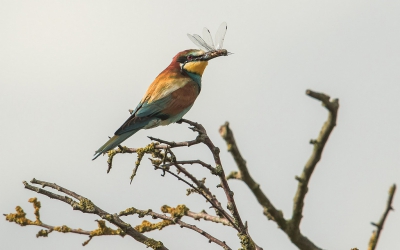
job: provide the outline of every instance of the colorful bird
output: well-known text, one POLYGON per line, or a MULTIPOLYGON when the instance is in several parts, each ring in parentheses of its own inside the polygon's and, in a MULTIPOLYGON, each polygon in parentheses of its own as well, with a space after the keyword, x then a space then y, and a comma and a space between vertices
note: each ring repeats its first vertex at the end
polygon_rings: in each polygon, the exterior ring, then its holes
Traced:
POLYGON ((131 113, 131 115, 107 142, 96 151, 93 160, 102 154, 114 148, 141 129, 148 129, 163 125, 167 125, 178 121, 190 110, 201 90, 201 78, 209 60, 221 56, 227 56, 228 52, 224 49, 222 49, 222 45, 226 30, 226 23, 222 23, 217 34, 217 48, 215 48, 208 30, 205 39, 209 42, 207 43, 198 35, 188 35, 191 40, 203 50, 191 49, 180 52, 175 56, 170 64, 165 70, 161 72, 149 87, 144 96, 137 106, 131 113))

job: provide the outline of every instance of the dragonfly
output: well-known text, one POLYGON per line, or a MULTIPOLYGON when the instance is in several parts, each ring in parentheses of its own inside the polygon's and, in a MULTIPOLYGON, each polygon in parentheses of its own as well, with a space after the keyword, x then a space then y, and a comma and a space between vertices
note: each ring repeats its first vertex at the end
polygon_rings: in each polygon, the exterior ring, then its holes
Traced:
POLYGON ((227 23, 223 22, 219 27, 215 35, 215 39, 216 45, 214 45, 214 42, 211 34, 209 30, 205 27, 203 29, 203 39, 200 35, 196 34, 187 34, 190 40, 202 50, 206 52, 214 52, 220 55, 226 56, 232 54, 225 49, 223 49, 223 45, 225 37, 225 35, 227 31, 227 23))

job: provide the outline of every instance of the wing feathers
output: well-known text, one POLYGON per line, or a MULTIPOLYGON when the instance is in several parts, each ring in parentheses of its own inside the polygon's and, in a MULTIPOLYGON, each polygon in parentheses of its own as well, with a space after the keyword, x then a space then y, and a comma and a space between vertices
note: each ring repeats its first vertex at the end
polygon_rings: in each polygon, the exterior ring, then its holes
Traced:
POLYGON ((139 129, 144 128, 152 122, 156 120, 166 120, 175 116, 179 115, 183 111, 192 106, 197 97, 198 93, 199 93, 198 86, 193 80, 182 87, 174 91, 167 96, 157 100, 150 103, 146 101, 140 104, 135 111, 126 121, 114 134, 119 135, 126 133, 130 131, 139 129))

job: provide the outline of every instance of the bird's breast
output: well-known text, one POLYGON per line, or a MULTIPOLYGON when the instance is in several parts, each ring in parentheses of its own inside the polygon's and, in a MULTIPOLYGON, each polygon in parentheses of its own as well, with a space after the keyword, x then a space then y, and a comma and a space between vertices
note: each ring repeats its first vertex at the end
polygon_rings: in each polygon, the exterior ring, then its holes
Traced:
POLYGON ((178 89, 171 93, 171 100, 168 106, 164 109, 162 113, 167 114, 171 116, 179 115, 182 112, 186 110, 187 113, 187 108, 192 106, 196 99, 199 93, 199 89, 197 85, 194 81, 191 81, 181 88, 178 89))

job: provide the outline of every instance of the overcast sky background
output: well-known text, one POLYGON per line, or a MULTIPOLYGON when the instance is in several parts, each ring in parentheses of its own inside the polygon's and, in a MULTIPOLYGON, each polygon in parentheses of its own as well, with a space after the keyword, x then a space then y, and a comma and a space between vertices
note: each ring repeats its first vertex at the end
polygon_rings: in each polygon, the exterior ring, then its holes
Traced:
MULTIPOLYGON (((32 205, 26 201, 36 195, 42 203, 41 216, 43 223, 93 230, 99 217, 74 211, 67 205, 24 189, 22 183, 33 178, 57 183, 91 199, 94 203, 109 212, 115 213, 130 207, 158 210, 163 205, 185 204, 194 212, 210 207, 197 195, 185 196, 187 186, 169 176, 162 178, 145 158, 131 186, 128 181, 137 155, 120 155, 115 158, 113 170, 107 175, 106 156, 91 162, 92 154, 129 116, 128 109, 135 107, 151 82, 170 62, 173 56, 180 51, 197 47, 187 38, 186 33, 200 33, 205 25, 214 34, 221 22, 227 21, 228 29, 224 46, 235 55, 211 60, 204 74, 202 91, 193 108, 184 118, 203 123, 214 143, 220 147, 224 168, 227 173, 237 168, 218 133, 219 126, 228 120, 251 172, 271 201, 289 218, 297 185, 294 176, 299 175, 312 150, 309 140, 316 137, 328 114, 321 104, 305 95, 306 89, 323 92, 341 101, 337 125, 328 142, 321 161, 313 174, 305 201, 304 216, 301 225, 302 233, 323 249, 365 249, 374 228, 369 222, 378 221, 385 207, 389 187, 394 183, 400 184, 400 102, 400 1, 259 1, 250 3, 243 1, 13 1, 2 0, 0 6, 0 135, 1 141, 0 214, 14 212, 15 205, 21 205, 32 219, 32 205)), ((243 183, 232 180, 231 185, 243 220, 248 221, 252 238, 265 249, 297 249, 275 223, 267 220, 254 197, 243 183)), ((41 228, 32 226, 23 228, 4 220, 0 224, 1 247, 5 249, 79 249, 87 236, 53 232, 49 237, 36 239, 35 235, 41 228)), ((171 249, 221 249, 195 232, 172 226, 160 231, 145 234, 162 242, 171 249)), ((149 144, 148 135, 176 141, 193 139, 196 135, 183 125, 173 125, 139 132, 123 144, 133 148, 149 144)), ((378 249, 400 249, 400 194, 396 193, 393 206, 396 210, 390 213, 378 244, 378 249)), ((85 249, 145 249, 145 246, 129 237, 107 236, 93 239, 85 249)), ((200 227, 237 249, 239 242, 233 229, 209 223, 199 223, 200 227)), ((204 146, 175 150, 179 159, 201 159, 212 164, 212 157, 204 146)), ((193 165, 197 178, 209 176, 208 171, 193 165)), ((125 220, 135 226, 143 220, 132 216, 125 220)), ((219 180, 209 177, 206 183, 214 188, 219 180)), ((225 202, 222 190, 213 188, 214 192, 225 202)), ((194 223, 189 217, 185 222, 194 223)))

